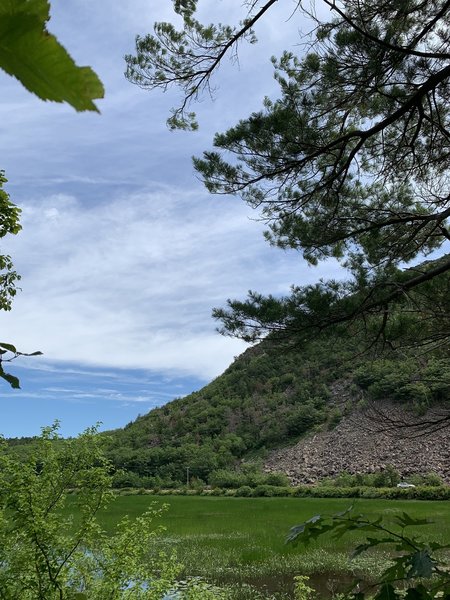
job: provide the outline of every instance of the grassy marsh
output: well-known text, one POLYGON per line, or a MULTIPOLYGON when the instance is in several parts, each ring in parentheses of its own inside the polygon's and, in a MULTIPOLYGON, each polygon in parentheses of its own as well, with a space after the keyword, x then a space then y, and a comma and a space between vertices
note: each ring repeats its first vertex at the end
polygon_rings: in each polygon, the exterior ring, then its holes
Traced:
MULTIPOLYGON (((179 496, 119 496, 99 518, 108 531, 126 514, 131 518, 139 515, 153 502, 170 505, 160 520, 166 529, 160 543, 163 548, 175 549, 188 574, 201 576, 210 581, 231 584, 238 590, 236 598, 290 598, 293 575, 308 574, 314 584, 322 588, 322 593, 335 592, 354 575, 373 581, 389 559, 387 551, 369 553, 351 561, 348 554, 363 538, 354 533, 340 540, 324 537, 307 548, 285 546, 284 540, 290 527, 301 522, 318 513, 334 513, 346 509, 352 502, 347 499, 282 498, 242 498, 179 496)), ((415 533, 424 539, 442 542, 450 540, 450 502, 378 500, 359 499, 353 503, 358 512, 373 516, 382 514, 388 519, 404 511, 415 517, 432 519, 432 524, 416 528, 415 533)))

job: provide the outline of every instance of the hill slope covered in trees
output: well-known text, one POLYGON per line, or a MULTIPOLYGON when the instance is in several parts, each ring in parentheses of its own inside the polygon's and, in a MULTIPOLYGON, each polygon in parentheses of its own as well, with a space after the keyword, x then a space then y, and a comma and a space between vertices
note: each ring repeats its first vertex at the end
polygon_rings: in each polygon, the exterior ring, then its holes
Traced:
MULTIPOLYGON (((188 467, 190 476, 208 481, 217 469, 238 467, 244 462, 257 459, 264 460, 277 448, 289 447, 313 434, 333 431, 341 421, 362 407, 381 402, 401 407, 412 418, 420 421, 431 406, 445 407, 450 397, 450 369, 444 353, 439 351, 423 356, 411 352, 393 353, 382 358, 359 353, 355 338, 328 335, 302 346, 281 349, 269 339, 248 350, 235 360, 224 373, 202 389, 183 398, 177 399, 140 417, 122 429, 109 432, 111 443, 110 456, 116 466, 136 474, 123 477, 122 483, 132 483, 137 474, 147 484, 185 481, 188 467)), ((289 473, 289 464, 280 462, 280 468, 289 473)))

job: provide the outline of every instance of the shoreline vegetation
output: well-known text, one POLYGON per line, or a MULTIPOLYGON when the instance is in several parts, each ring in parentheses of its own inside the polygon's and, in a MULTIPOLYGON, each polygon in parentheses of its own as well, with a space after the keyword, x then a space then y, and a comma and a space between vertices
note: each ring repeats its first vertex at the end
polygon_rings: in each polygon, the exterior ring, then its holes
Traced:
POLYGON ((338 476, 325 478, 314 484, 292 485, 285 473, 277 472, 263 472, 256 462, 242 464, 240 470, 221 469, 211 473, 207 484, 197 477, 189 478, 189 468, 186 469, 187 479, 185 483, 177 482, 166 482, 153 478, 140 478, 134 473, 119 471, 113 475, 112 485, 117 495, 201 496, 255 497, 347 498, 445 500, 450 499, 450 487, 435 473, 410 475, 406 480, 402 480, 399 473, 390 465, 376 472, 367 474, 342 472, 338 476))
POLYGON ((355 487, 336 487, 319 485, 315 486, 304 486, 286 487, 266 485, 260 485, 253 488, 249 486, 243 486, 239 488, 190 488, 186 487, 180 488, 170 488, 150 489, 135 487, 114 488, 115 493, 120 496, 131 496, 148 495, 165 497, 170 496, 188 496, 242 498, 275 497, 324 498, 343 498, 401 500, 413 500, 442 501, 450 499, 450 486, 445 485, 435 486, 419 486, 412 488, 380 488, 359 486, 355 487))

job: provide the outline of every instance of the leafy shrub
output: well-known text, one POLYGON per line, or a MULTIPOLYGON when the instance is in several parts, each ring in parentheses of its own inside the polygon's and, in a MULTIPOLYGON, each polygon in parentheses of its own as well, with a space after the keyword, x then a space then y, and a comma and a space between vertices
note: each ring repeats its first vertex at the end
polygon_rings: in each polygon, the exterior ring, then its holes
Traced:
POLYGON ((119 495, 122 496, 130 496, 141 495, 145 494, 145 490, 141 488, 123 488, 119 490, 119 495))
POLYGON ((419 366, 417 360, 413 358, 408 358, 401 361, 386 359, 380 359, 367 363, 355 370, 354 375, 354 380, 359 386, 367 391, 370 397, 376 400, 388 397, 401 402, 413 402, 418 409, 426 409, 430 401, 438 401, 448 397, 450 382, 448 367, 448 360, 431 358, 425 366, 419 366))
POLYGON ((114 473, 112 480, 112 486, 115 488, 125 488, 140 487, 141 483, 141 479, 138 474, 132 472, 120 470, 114 473))
POLYGON ((382 488, 369 487, 365 486, 359 487, 315 486, 317 487, 303 486, 299 486, 291 491, 291 495, 298 497, 349 498, 355 498, 359 497, 363 498, 374 499, 382 498, 389 499, 409 499, 432 500, 445 500, 450 499, 450 486, 420 486, 413 488, 394 488, 390 487, 382 488))
POLYGON ((329 488, 332 484, 338 487, 355 487, 362 484, 357 482, 361 480, 361 475, 359 479, 357 475, 352 475, 346 471, 341 472, 336 478, 332 479, 328 479, 321 484, 329 488))
POLYGON ((65 440, 59 438, 56 425, 45 429, 25 461, 8 455, 5 443, 0 440, 0 583, 1 597, 7 599, 34 600, 38 598, 49 600, 103 600, 110 597, 119 600, 155 600, 174 593, 177 598, 216 598, 206 590, 202 596, 201 583, 186 581, 182 591, 178 579, 181 569, 173 555, 151 549, 163 529, 154 525, 154 519, 162 512, 154 504, 141 516, 132 521, 126 518, 119 523, 113 536, 107 535, 96 521, 96 512, 114 499, 111 487, 110 465, 104 456, 103 439, 92 428, 75 439, 65 440), (68 506, 80 516, 75 520, 63 516, 68 506), (75 488, 77 492, 67 505, 68 492, 75 488), (190 588, 197 594, 190 595, 190 588))
MULTIPOLYGON (((368 498, 372 499, 393 497, 397 497, 397 489, 393 490, 389 488, 364 487, 360 489, 360 498, 368 498)), ((398 490, 401 491, 409 491, 406 489, 404 490, 398 490)), ((409 497, 406 494, 405 497, 409 497)))
POLYGON ((433 487, 427 486, 420 486, 415 488, 411 488, 414 492, 413 498, 424 500, 450 500, 450 486, 441 485, 433 487))
POLYGON ((172 493, 172 489, 162 489, 160 490, 159 490, 158 494, 162 496, 171 495, 172 493))
POLYGON ((387 465, 385 468, 375 473, 368 473, 364 474, 360 473, 354 474, 344 471, 333 479, 329 478, 321 482, 319 485, 327 487, 334 485, 338 487, 360 487, 364 486, 371 487, 395 487, 400 481, 400 475, 396 469, 391 465, 387 465))
POLYGON ((220 469, 212 472, 209 476, 208 480, 210 485, 214 487, 227 488, 234 488, 236 489, 248 483, 244 474, 239 472, 224 469, 220 469))
POLYGON ((335 428, 339 423, 342 419, 343 415, 340 409, 338 408, 334 408, 329 414, 327 425, 328 429, 331 430, 335 428))
POLYGON ((416 474, 408 478, 408 482, 409 482, 417 486, 442 486, 443 484, 442 478, 437 474, 432 472, 424 475, 420 475, 416 474))
POLYGON ((309 585, 309 577, 300 575, 294 577, 294 592, 295 600, 313 600, 317 595, 316 590, 309 585))
POLYGON ((268 485, 274 486, 285 487, 289 487, 290 483, 289 479, 286 474, 277 472, 269 473, 264 477, 264 483, 268 485))
POLYGON ((360 497, 359 488, 353 487, 339 487, 314 487, 311 495, 315 497, 332 498, 346 497, 350 498, 355 497, 360 497))
POLYGON ((310 497, 312 496, 313 488, 309 486, 299 486, 293 489, 292 495, 296 497, 310 497))
POLYGON ((249 486, 242 486, 236 490, 236 494, 234 495, 241 497, 251 497, 253 494, 253 489, 249 486))
POLYGON ((283 473, 263 473, 260 469, 259 465, 251 464, 242 465, 242 471, 235 471, 224 469, 217 470, 212 472, 209 477, 209 483, 214 487, 218 487, 228 489, 237 489, 244 486, 255 488, 262 485, 277 486, 285 487, 289 486, 289 478, 283 473))
POLYGON ((270 485, 260 485, 254 488, 253 491, 253 496, 256 497, 270 497, 274 496, 274 486, 268 486, 270 485))
MULTIPOLYGON (((450 587, 450 575, 442 566, 441 560, 432 555, 450 549, 450 543, 437 543, 430 544, 406 533, 408 527, 427 524, 427 520, 414 518, 404 512, 392 518, 386 528, 383 516, 369 518, 349 509, 334 515, 314 515, 306 521, 291 528, 286 542, 294 544, 300 542, 306 545, 323 535, 332 533, 336 537, 340 538, 347 533, 366 532, 367 536, 354 550, 354 557, 384 543, 389 543, 394 548, 387 566, 381 573, 377 586, 370 586, 369 592, 358 590, 360 581, 356 580, 343 598, 357 598, 361 600, 400 600, 404 598, 420 600, 435 600, 440 597, 447 598, 450 587)), ((308 587, 303 577, 296 591, 296 598, 303 600, 310 600, 315 590, 308 587)))

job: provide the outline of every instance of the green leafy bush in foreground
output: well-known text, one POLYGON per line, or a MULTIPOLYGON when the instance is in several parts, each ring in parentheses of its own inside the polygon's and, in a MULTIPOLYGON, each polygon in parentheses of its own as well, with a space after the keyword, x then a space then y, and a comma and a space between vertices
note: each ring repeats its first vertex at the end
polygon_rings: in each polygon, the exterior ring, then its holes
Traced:
MULTIPOLYGON (((430 520, 413 518, 405 512, 393 518, 391 524, 384 523, 382 516, 372 519, 355 512, 352 507, 346 511, 333 515, 316 515, 296 526, 292 527, 287 539, 287 543, 307 545, 325 534, 331 534, 336 540, 351 532, 364 532, 368 537, 354 549, 353 557, 379 546, 393 548, 394 552, 390 558, 390 564, 383 570, 377 585, 370 592, 357 591, 359 582, 355 580, 353 588, 343 597, 349 597, 355 600, 404 600, 434 600, 439 597, 448 600, 450 596, 450 575, 446 564, 437 557, 437 553, 450 549, 450 543, 424 542, 406 532, 409 527, 415 527, 429 524, 430 520)), ((309 598, 313 590, 306 585, 304 579, 297 582, 297 597, 309 598)))
POLYGON ((107 535, 97 522, 96 514, 112 500, 110 466, 104 455, 102 440, 92 428, 73 440, 59 439, 56 425, 44 430, 26 461, 20 461, 7 454, 4 442, 0 439, 0 600, 125 600, 160 600, 168 593, 178 591, 177 598, 192 600, 224 597, 222 593, 196 580, 177 582, 181 567, 172 553, 156 550, 156 541, 163 528, 154 525, 154 520, 162 510, 154 505, 141 516, 132 521, 125 518, 118 524, 114 535, 107 535), (66 505, 67 497, 76 488, 76 493, 72 499, 70 514, 77 516, 62 517, 62 510, 66 505))

